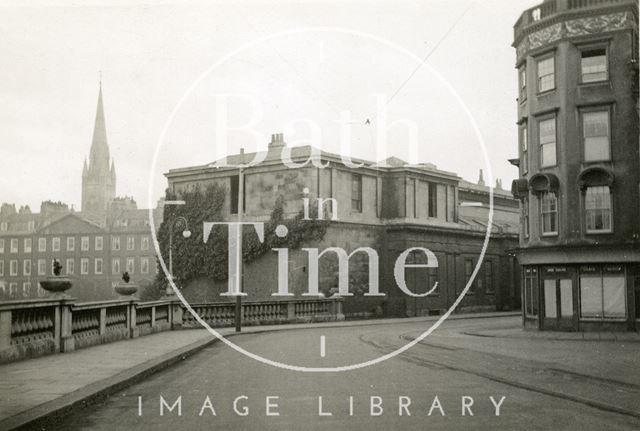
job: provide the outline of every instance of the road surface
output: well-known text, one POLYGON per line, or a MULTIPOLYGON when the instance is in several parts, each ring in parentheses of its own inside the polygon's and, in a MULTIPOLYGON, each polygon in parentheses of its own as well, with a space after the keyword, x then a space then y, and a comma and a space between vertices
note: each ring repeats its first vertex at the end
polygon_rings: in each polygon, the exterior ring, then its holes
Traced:
MULTIPOLYGON (((519 324, 519 317, 448 321, 431 336, 407 352, 379 364, 347 372, 319 373, 294 372, 259 363, 218 342, 176 366, 159 373, 97 405, 75 412, 49 429, 68 430, 74 429, 99 430, 132 429, 169 430, 225 429, 260 430, 389 430, 393 429, 412 430, 640 430, 640 343, 535 340, 480 337, 465 334, 472 330, 507 327, 519 324)), ((250 351, 276 361, 310 367, 341 366, 373 359, 396 349, 424 331, 432 322, 414 323, 299 330, 236 336, 231 340, 250 351)))

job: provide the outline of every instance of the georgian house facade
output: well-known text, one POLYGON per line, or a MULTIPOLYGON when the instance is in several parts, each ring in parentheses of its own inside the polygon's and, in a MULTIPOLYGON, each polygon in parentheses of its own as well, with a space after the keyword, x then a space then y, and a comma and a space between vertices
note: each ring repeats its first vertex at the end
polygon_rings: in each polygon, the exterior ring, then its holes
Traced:
POLYGON ((39 281, 52 274, 52 263, 55 258, 62 264, 62 274, 68 276, 73 281, 73 289, 68 293, 82 301, 111 299, 116 297, 113 287, 119 282, 123 271, 128 271, 135 282, 141 285, 151 285, 156 275, 156 258, 147 221, 148 211, 138 209, 135 214, 121 214, 119 220, 128 227, 101 226, 75 213, 69 213, 50 220, 41 221, 32 215, 28 217, 36 220, 31 230, 19 230, 17 221, 26 216, 15 214, 22 217, 0 217, 0 220, 7 220, 7 229, 0 232, 0 300, 38 298, 48 294, 39 287, 39 281))
POLYGON ((522 267, 523 289, 523 323, 526 328, 558 330, 632 330, 640 327, 637 320, 640 315, 640 169, 638 115, 638 1, 549 0, 524 12, 514 26, 514 42, 519 93, 518 100, 519 158, 513 161, 519 168, 519 178, 513 182, 512 191, 521 204, 521 228, 518 258, 522 267))
MULTIPOLYGON (((226 220, 234 220, 240 210, 244 221, 267 221, 278 197, 284 197, 284 213, 289 218, 299 213, 306 197, 314 206, 317 198, 336 200, 336 219, 331 219, 324 238, 305 245, 321 251, 329 247, 340 247, 349 253, 360 247, 374 248, 380 257, 379 284, 384 297, 365 296, 369 282, 367 260, 356 254, 349 262, 350 289, 355 295, 344 299, 346 316, 359 317, 376 315, 411 316, 442 313, 453 304, 462 291, 478 261, 487 227, 489 208, 489 187, 464 182, 456 174, 438 169, 430 164, 410 166, 396 158, 387 159, 384 168, 370 161, 358 160, 363 166, 356 169, 346 166, 338 155, 322 152, 319 161, 330 166, 322 168, 309 164, 295 168, 288 167, 282 161, 281 155, 286 146, 282 134, 274 134, 263 163, 243 169, 244 200, 238 201, 239 171, 231 166, 250 162, 256 154, 242 153, 227 157, 228 168, 212 164, 170 170, 166 175, 169 190, 179 198, 182 192, 215 183, 226 190, 222 212, 226 220), (438 281, 438 289, 431 295, 419 298, 407 296, 397 288, 394 276, 394 262, 406 250, 413 247, 426 247, 438 258, 438 268, 407 268, 404 274, 407 285, 414 293, 425 293, 438 281)), ((491 310, 519 307, 519 281, 514 257, 506 251, 516 247, 518 226, 517 201, 506 192, 496 188, 494 203, 495 216, 491 238, 478 276, 460 305, 461 310, 491 310)), ((244 265, 244 288, 249 300, 273 299, 271 294, 278 290, 277 257, 273 252, 244 265)), ((219 294, 227 290, 227 283, 208 279, 190 280, 183 287, 183 295, 192 302, 227 300, 219 294)), ((308 255, 300 249, 289 250, 289 290, 297 296, 303 295, 308 285, 308 255)), ((320 292, 329 292, 338 285, 337 260, 325 255, 319 265, 320 292)), ((309 158, 313 150, 309 146, 291 147, 291 160, 300 165, 309 158)), ((408 256, 407 263, 422 264, 425 256, 417 253, 408 256)))

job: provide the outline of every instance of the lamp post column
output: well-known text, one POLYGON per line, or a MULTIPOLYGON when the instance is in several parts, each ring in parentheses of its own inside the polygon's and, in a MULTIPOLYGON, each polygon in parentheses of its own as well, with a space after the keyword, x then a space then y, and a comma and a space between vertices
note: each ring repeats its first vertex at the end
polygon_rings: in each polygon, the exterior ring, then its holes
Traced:
MULTIPOLYGON (((244 179, 243 168, 239 168, 238 187, 238 234, 236 251, 237 250, 238 273, 236 275, 236 281, 238 284, 237 292, 242 294, 243 288, 243 271, 242 248, 243 237, 242 232, 242 226, 244 206, 244 179)), ((242 296, 239 294, 236 297, 235 312, 235 332, 241 332, 242 316, 242 296)))

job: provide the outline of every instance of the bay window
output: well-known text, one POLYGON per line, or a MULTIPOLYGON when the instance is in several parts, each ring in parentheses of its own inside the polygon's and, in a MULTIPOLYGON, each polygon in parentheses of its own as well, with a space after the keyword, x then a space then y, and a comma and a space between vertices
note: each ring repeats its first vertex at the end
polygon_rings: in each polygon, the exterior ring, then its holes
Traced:
POLYGON ((539 121, 538 126, 540 150, 541 157, 540 159, 541 167, 548 167, 557 165, 556 152, 556 118, 554 117, 539 121))
POLYGON ((555 63, 554 58, 555 57, 551 56, 538 60, 537 65, 538 91, 539 93, 551 90, 555 88, 555 63))
POLYGON ((544 192, 540 198, 542 229, 542 235, 558 235, 558 206, 557 195, 553 192, 544 192))
POLYGON ((608 79, 607 66, 607 57, 605 48, 601 48, 597 49, 583 50, 581 54, 581 79, 582 83, 605 81, 608 79))

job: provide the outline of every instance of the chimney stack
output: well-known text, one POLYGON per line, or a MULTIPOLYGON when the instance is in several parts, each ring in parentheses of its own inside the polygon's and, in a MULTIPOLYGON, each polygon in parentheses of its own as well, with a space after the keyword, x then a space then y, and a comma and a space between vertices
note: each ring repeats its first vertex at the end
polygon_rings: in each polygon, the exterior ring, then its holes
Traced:
POLYGON ((270 148, 275 147, 281 147, 285 146, 283 135, 283 133, 275 133, 277 134, 272 134, 271 139, 271 141, 269 145, 270 148))

